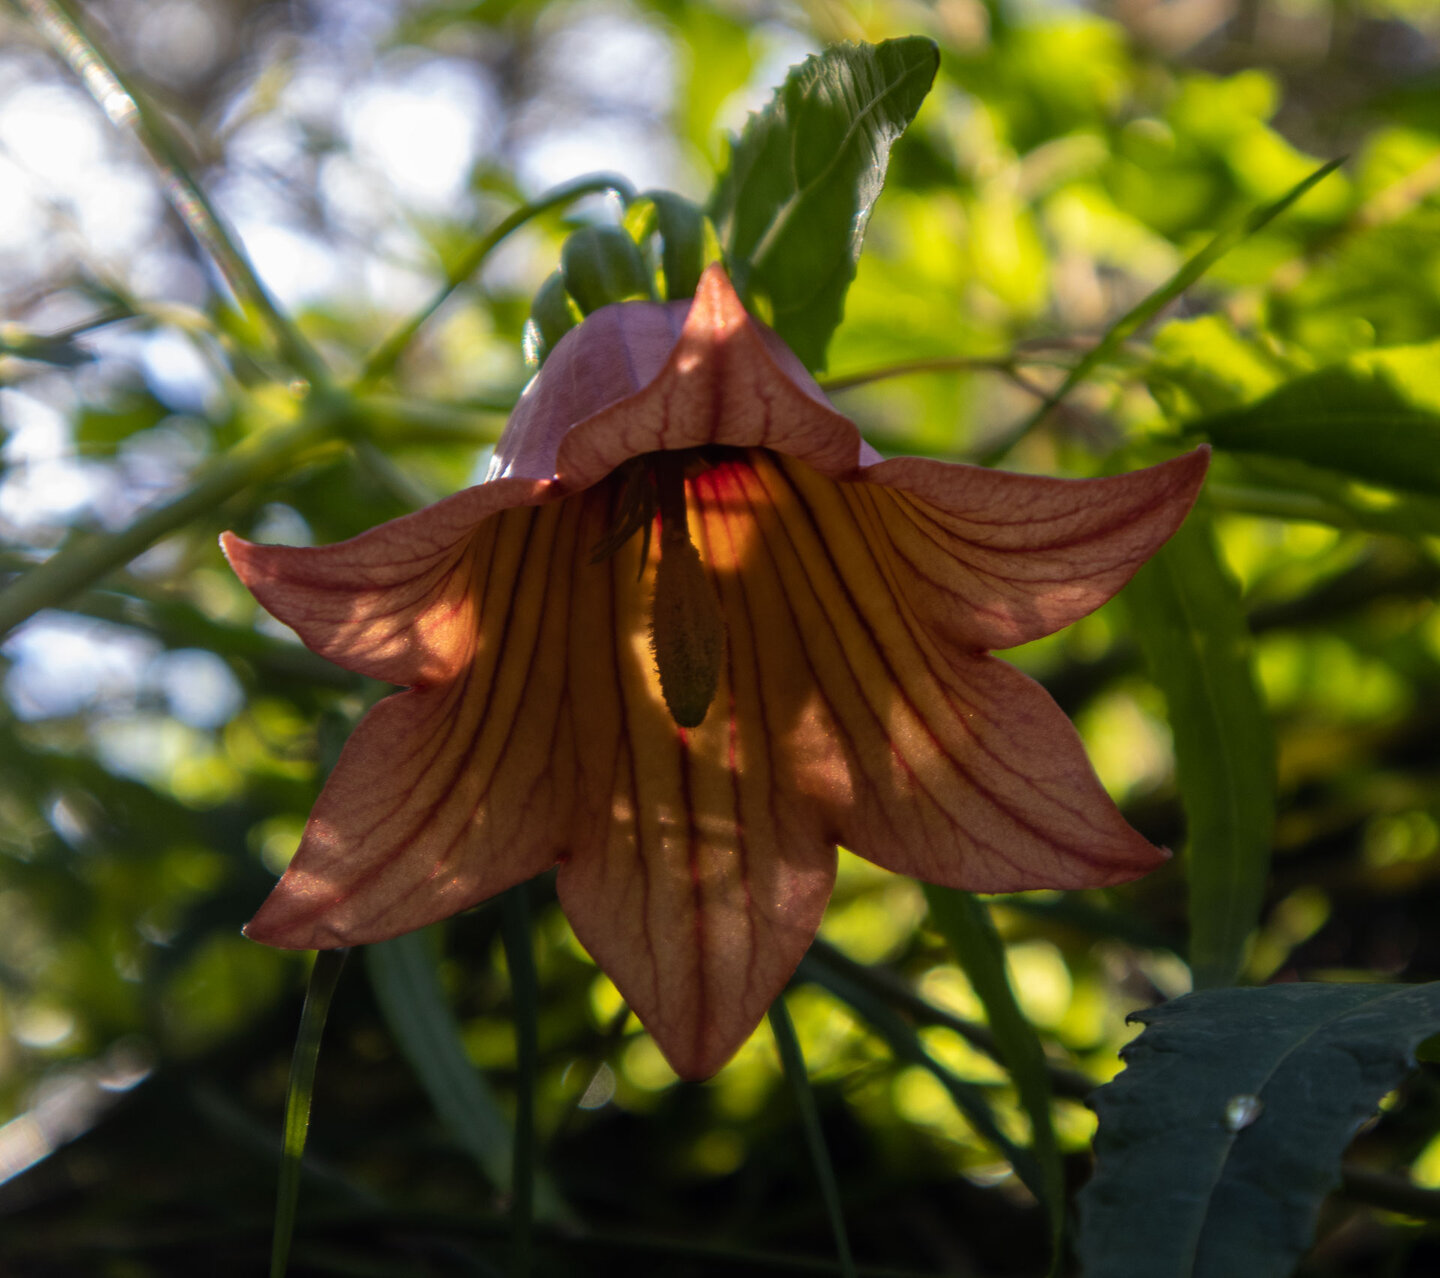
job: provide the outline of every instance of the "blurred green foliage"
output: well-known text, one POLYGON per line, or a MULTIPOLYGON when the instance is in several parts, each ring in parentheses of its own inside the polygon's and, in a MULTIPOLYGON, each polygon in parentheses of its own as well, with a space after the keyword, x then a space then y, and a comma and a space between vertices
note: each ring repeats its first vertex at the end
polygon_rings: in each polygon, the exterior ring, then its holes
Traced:
MULTIPOLYGON (((1246 981, 1440 979, 1440 492, 1440 406, 1440 4, 1430 0, 1214 0, 1081 6, 970 0, 781 5, 755 0, 229 4, 95 0, 84 14, 166 119, 299 335, 345 385, 508 214, 549 185, 599 168, 703 202, 736 134, 793 62, 835 40, 926 36, 941 49, 936 85, 897 145, 826 361, 839 403, 882 451, 973 461, 1004 445, 1108 329, 1209 243, 1333 158, 1348 160, 1129 338, 1003 459, 1012 468, 1081 476, 1131 466, 1207 438, 1217 447, 1207 498, 1216 546, 1200 583, 1254 640, 1234 677, 1252 680, 1275 741, 1276 815, 1268 877, 1246 863, 1260 918, 1238 958, 1246 981)), ((236 301, 158 198, 156 177, 55 61, 33 22, 8 9, 0 17, 0 566, 12 601, 36 564, 113 545, 179 493, 202 497, 125 544, 113 570, 77 578, 0 651, 0 1271, 14 1275, 254 1273, 264 1264, 303 963, 238 937, 294 848, 320 781, 357 718, 382 691, 315 658, 261 614, 218 556, 218 532, 293 543, 337 541, 476 480, 526 373, 523 328, 571 230, 621 222, 613 195, 562 203, 511 236, 362 393, 331 401, 249 299, 236 301)), ((539 1004, 537 1272, 696 1274, 828 1272, 835 1249, 772 1038, 763 1029, 711 1083, 681 1086, 573 937, 543 880, 533 891, 539 1004)), ((1023 1151, 1032 1134, 978 997, 911 884, 846 857, 821 937, 788 998, 858 1261, 897 1272, 1043 1274, 1050 1259, 1040 1211, 978 1123, 1023 1151)), ((515 1009, 495 903, 422 938, 436 984, 406 1011, 447 1010, 424 1030, 355 962, 339 986, 320 1069, 294 1254, 295 1274, 505 1273, 507 1199, 483 1134, 516 1106, 515 1009), (412 1064, 423 1032, 441 1064, 472 1063, 484 1088, 412 1064)), ((1122 891, 1009 898, 992 907, 1019 1006, 1044 1043, 1067 1183, 1084 1178, 1095 1121, 1081 1098, 1117 1070, 1126 1013, 1187 991, 1193 917, 1186 857, 1122 891)), ((1154 842, 1187 848, 1173 685, 1142 660, 1136 601, 1010 655, 1069 710, 1126 815, 1154 842)), ((1440 1178, 1440 1094, 1426 1065, 1359 1137, 1305 1273, 1433 1273, 1440 1178)), ((1220 891, 1203 926, 1246 940, 1220 891)))

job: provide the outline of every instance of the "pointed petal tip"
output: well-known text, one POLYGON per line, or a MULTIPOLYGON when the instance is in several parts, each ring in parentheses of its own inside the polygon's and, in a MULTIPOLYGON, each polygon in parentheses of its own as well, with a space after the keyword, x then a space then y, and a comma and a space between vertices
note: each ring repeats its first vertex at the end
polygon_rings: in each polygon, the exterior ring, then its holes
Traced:
POLYGON ((343 936, 322 921, 305 916, 287 916, 282 912, 274 911, 268 899, 254 917, 241 928, 241 934, 247 939, 271 948, 290 951, 335 949, 389 938, 381 937, 365 937, 357 940, 343 936))
POLYGON ((710 1079, 722 1070, 735 1056, 759 1023, 737 1036, 731 1035, 716 1039, 713 1035, 705 1042, 677 1041, 666 1030, 665 1026, 647 1025, 653 1041, 666 1062, 682 1082, 698 1083, 710 1079))
POLYGON ((261 911, 241 928, 241 934, 247 939, 271 948, 287 950, 299 950, 321 948, 308 942, 308 937, 296 937, 291 930, 270 924, 265 919, 266 910, 263 906, 261 911))

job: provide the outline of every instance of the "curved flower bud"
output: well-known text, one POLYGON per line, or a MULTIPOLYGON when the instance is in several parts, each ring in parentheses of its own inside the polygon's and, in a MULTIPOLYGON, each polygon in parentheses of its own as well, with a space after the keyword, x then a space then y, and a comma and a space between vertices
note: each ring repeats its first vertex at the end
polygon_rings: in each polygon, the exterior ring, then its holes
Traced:
POLYGON ((894 871, 981 892, 1113 884, 1147 872, 1166 857, 1128 826, 1095 777, 1074 728, 1040 686, 986 652, 1054 632, 1108 600, 1182 522, 1208 465, 1203 449, 1140 472, 1090 481, 1037 478, 919 459, 880 460, 775 335, 749 317, 718 265, 706 270, 693 302, 616 304, 597 311, 561 340, 511 416, 486 483, 339 545, 300 550, 222 539, 232 565, 263 605, 332 662, 409 688, 379 703, 357 728, 318 800, 296 858, 246 932, 266 944, 306 949, 381 940, 452 914, 559 863, 558 895, 574 929, 685 1078, 712 1074, 751 1032, 812 941, 833 883, 837 843, 894 871), (718 609, 682 651, 685 707, 668 705, 655 630, 685 616, 684 591, 718 609), (674 588, 656 584, 666 550, 685 559, 674 588))

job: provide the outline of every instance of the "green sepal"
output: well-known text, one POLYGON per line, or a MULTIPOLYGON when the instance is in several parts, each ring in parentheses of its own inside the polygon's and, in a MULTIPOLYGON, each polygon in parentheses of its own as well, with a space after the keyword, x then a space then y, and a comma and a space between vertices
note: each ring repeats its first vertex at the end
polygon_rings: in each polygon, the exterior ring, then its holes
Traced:
POLYGON ((704 267, 722 257, 719 242, 713 225, 699 206, 671 192, 649 190, 643 197, 651 202, 660 243, 660 264, 665 300, 672 301, 694 297, 704 267))
POLYGON ((568 294, 563 274, 557 269, 542 283, 533 300, 523 339, 524 354, 528 365, 537 369, 562 337, 580 322, 583 316, 568 294))
POLYGON ((561 251, 561 272, 566 290, 584 315, 588 315, 606 305, 627 300, 652 298, 653 285, 643 257, 633 238, 623 228, 608 226, 593 226, 581 229, 570 236, 561 251))

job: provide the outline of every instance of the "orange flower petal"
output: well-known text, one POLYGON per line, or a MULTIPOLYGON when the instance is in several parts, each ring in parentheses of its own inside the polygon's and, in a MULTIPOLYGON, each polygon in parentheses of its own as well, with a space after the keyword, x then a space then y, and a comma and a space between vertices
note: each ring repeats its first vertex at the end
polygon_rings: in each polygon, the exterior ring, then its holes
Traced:
POLYGON ((469 620, 463 666, 452 679, 387 698, 373 708, 352 735, 320 797, 291 866, 246 931, 253 939, 291 949, 378 941, 443 918, 550 867, 571 839, 577 772, 576 739, 565 696, 573 624, 571 572, 587 546, 579 540, 587 502, 569 502, 503 512, 473 532, 453 577, 463 577, 469 620))
MULTIPOLYGON (((699 729, 679 730, 666 710, 648 643, 646 616, 659 549, 653 544, 644 581, 637 585, 638 538, 602 564, 581 564, 572 581, 575 612, 568 697, 579 751, 579 798, 557 884, 560 900, 576 934, 645 1024, 676 1071, 686 1078, 706 1077, 732 1056, 788 979, 816 931, 834 879, 835 851, 816 815, 783 802, 766 723, 738 703, 729 666, 738 649, 730 642, 715 701, 699 729)), ((728 591, 733 583, 717 575, 717 591, 728 591)))
POLYGON ((1192 505, 1208 464, 1208 446, 1148 469, 1100 479, 1070 480, 1028 476, 914 458, 893 459, 865 468, 864 483, 888 490, 867 500, 856 493, 867 537, 890 558, 893 587, 905 595, 922 623, 968 649, 1006 648, 1043 637, 1084 616, 1112 597, 1180 525, 1192 505))
POLYGON ((866 527, 875 504, 891 494, 828 480, 794 460, 757 452, 746 465, 732 465, 700 477, 694 484, 707 531, 707 552, 723 582, 726 562, 733 564, 743 606, 733 588, 726 597, 727 632, 737 651, 753 651, 756 672, 747 713, 766 725, 776 745, 770 765, 789 794, 821 814, 831 836, 879 864, 940 883, 984 891, 1114 883, 1150 870, 1166 857, 1130 828, 1099 784, 1071 724, 1038 685, 999 661, 937 644, 900 590, 896 565, 866 527))
POLYGON ((478 622, 473 586, 480 526, 491 516, 510 508, 536 504, 553 495, 553 485, 511 478, 470 488, 414 514, 378 526, 348 541, 319 548, 260 545, 224 532, 220 543, 234 571, 268 611, 294 629, 309 648, 344 668, 400 686, 428 685, 455 675, 474 647, 478 622))

